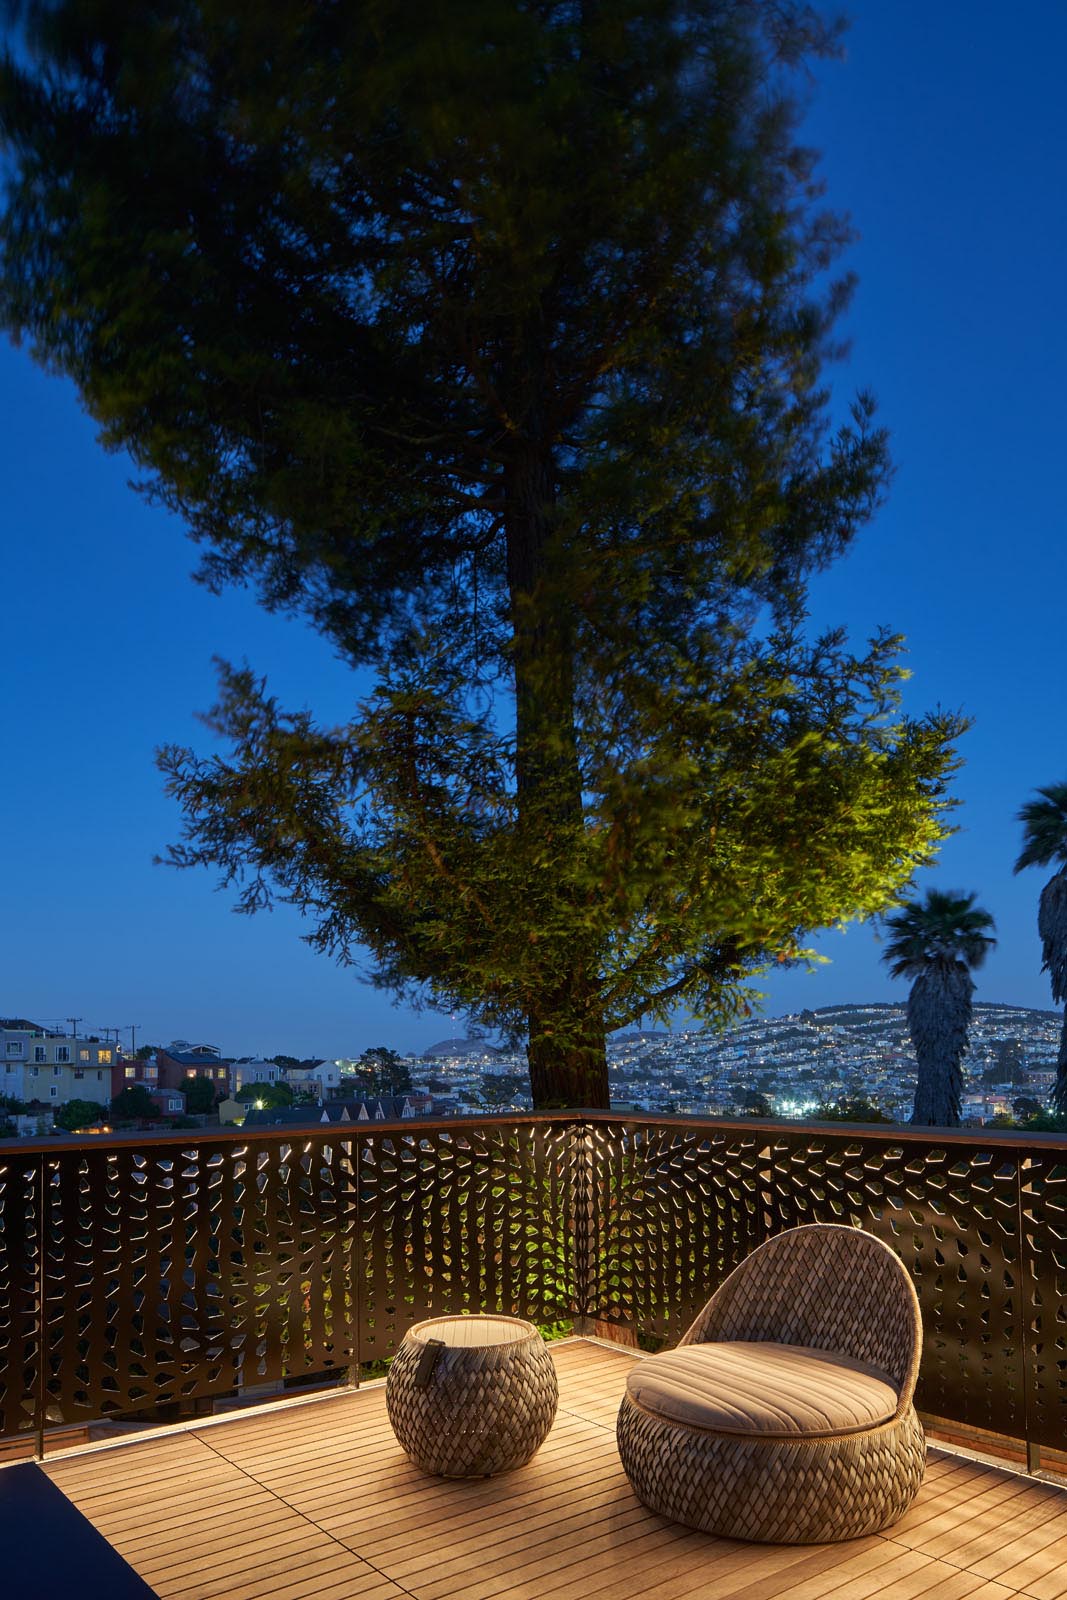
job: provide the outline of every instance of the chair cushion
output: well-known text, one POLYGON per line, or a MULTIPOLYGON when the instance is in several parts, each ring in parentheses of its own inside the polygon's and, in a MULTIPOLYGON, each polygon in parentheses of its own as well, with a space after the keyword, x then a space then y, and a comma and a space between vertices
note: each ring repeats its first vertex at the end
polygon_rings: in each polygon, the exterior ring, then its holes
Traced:
POLYGON ((897 1409, 898 1388, 886 1374, 847 1356, 810 1347, 739 1341, 693 1344, 637 1362, 628 1377, 627 1394, 643 1409, 667 1420, 710 1431, 775 1438, 862 1432, 889 1420, 897 1409))

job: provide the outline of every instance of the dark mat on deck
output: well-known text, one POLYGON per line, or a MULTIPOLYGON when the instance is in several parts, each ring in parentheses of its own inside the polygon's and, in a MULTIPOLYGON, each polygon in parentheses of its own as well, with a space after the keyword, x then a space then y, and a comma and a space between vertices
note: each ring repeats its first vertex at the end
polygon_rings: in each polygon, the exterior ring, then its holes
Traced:
POLYGON ((0 1469, 0 1561, 3 1573, 0 1590, 7 1600, 156 1600, 156 1595, 36 1464, 19 1464, 0 1469))

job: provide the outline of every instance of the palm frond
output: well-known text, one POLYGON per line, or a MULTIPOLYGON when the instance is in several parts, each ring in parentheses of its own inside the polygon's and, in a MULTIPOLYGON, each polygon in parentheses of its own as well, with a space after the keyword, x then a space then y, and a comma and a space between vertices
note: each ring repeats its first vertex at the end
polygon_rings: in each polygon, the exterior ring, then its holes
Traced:
POLYGON ((914 901, 907 904, 897 913, 885 918, 890 934, 881 958, 889 966, 892 977, 919 977, 933 961, 962 962, 967 969, 979 968, 996 942, 992 935, 994 920, 988 912, 975 904, 976 895, 957 890, 945 891, 930 889, 923 902, 914 901))
POLYGON ((1014 867, 1016 873, 1031 865, 1045 866, 1054 861, 1067 863, 1067 782, 1050 785, 1037 790, 1038 798, 1027 801, 1016 816, 1024 825, 1024 845, 1014 867))

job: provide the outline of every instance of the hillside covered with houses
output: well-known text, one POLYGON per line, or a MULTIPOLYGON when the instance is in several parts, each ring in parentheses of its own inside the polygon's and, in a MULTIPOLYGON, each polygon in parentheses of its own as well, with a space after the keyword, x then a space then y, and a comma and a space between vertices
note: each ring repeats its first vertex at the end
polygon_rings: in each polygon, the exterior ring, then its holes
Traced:
MULTIPOLYGON (((0 1129, 5 1136, 96 1126, 302 1125, 521 1110, 531 1105, 524 1053, 477 1038, 447 1038, 416 1056, 381 1047, 353 1056, 263 1059, 224 1053, 216 1044, 184 1040, 127 1050, 118 1039, 62 1028, 16 1016, 0 1019, 0 1129)), ((836 1104, 868 1104, 892 1121, 908 1120, 914 1087, 915 1064, 902 1005, 845 1005, 773 1018, 755 1017, 720 1034, 685 1029, 626 1032, 610 1041, 609 1064, 612 1107, 635 1112, 722 1116, 752 1113, 805 1120, 836 1104)), ((981 1003, 975 1007, 964 1071, 964 1120, 975 1125, 1029 1113, 1045 1104, 1053 1084, 1061 1018, 1056 1012, 981 1003)))

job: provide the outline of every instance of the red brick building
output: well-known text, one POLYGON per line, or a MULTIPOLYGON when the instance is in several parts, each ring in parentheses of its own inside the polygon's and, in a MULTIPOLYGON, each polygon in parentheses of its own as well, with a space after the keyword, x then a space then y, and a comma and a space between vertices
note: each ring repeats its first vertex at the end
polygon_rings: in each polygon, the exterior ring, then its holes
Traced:
POLYGON ((228 1092, 233 1061, 220 1056, 218 1052, 207 1046, 196 1046, 189 1049, 174 1050, 158 1049, 156 1057, 158 1072, 154 1087, 185 1090, 189 1078, 201 1075, 212 1079, 218 1097, 228 1092))

